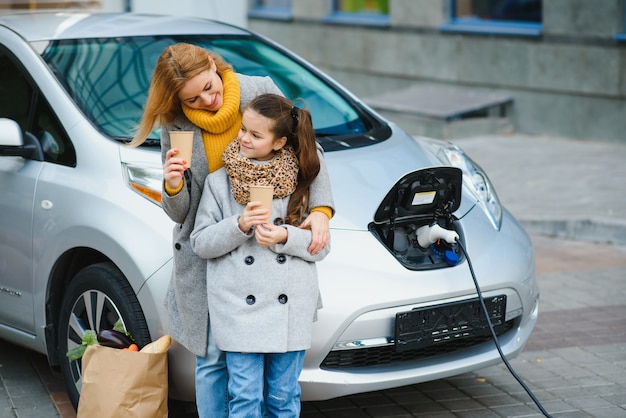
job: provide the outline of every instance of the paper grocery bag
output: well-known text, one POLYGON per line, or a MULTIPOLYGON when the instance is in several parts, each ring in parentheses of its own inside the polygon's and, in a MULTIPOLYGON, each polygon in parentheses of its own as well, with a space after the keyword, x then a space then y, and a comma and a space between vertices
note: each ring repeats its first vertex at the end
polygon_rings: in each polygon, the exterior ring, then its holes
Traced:
POLYGON ((144 353, 106 347, 98 345, 89 345, 82 358, 82 386, 76 418, 150 418, 161 417, 168 418, 168 380, 167 353, 144 353))

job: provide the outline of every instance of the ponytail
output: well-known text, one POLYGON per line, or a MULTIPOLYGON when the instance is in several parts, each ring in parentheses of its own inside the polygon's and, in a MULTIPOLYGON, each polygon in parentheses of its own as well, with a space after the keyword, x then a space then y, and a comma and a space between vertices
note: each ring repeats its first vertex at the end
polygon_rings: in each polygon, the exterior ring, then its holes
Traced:
POLYGON ((298 184, 289 202, 287 210, 287 223, 294 225, 298 225, 304 218, 309 208, 310 186, 317 176, 320 170, 320 163, 317 148, 315 133, 312 124, 312 119, 310 114, 307 110, 293 107, 292 114, 297 116, 295 120, 294 147, 299 163, 298 184))

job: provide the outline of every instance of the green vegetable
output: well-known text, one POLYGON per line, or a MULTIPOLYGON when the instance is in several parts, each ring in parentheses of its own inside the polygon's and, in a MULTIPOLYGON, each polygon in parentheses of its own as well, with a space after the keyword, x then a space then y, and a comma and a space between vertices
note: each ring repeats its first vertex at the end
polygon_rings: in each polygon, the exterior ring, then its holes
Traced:
MULTIPOLYGON (((65 355, 72 361, 82 358, 87 346, 95 344, 101 345, 98 338, 99 335, 93 330, 86 330, 83 336, 81 344, 69 350, 65 355)), ((123 339, 125 344, 123 347, 127 347, 131 343, 135 341, 129 332, 125 330, 120 320, 117 320, 113 327, 113 331, 116 331, 121 334, 115 336, 119 339, 123 339)), ((111 330, 105 330, 100 332, 110 336, 113 334, 111 330)), ((105 341, 104 345, 112 346, 105 341)), ((115 348, 121 348, 120 346, 115 348)))
POLYGON ((88 345, 98 344, 97 335, 95 331, 91 330, 86 330, 83 336, 81 344, 69 350, 65 355, 72 361, 80 359, 83 355, 88 345))
POLYGON ((130 333, 130 332, 127 331, 121 321, 121 320, 118 319, 115 323, 113 327, 113 330, 124 334, 132 340, 134 341, 134 339, 130 333))

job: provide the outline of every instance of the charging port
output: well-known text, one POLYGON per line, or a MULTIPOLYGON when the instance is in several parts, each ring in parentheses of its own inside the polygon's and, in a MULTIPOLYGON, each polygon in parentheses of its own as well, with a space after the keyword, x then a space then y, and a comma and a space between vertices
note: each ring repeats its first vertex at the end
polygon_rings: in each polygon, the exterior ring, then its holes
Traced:
POLYGON ((435 167, 412 172, 401 178, 390 190, 375 213, 374 219, 368 226, 369 230, 402 265, 411 270, 423 270, 449 267, 457 264, 464 258, 456 240, 462 240, 460 224, 453 214, 460 206, 462 181, 462 171, 454 167, 435 167))

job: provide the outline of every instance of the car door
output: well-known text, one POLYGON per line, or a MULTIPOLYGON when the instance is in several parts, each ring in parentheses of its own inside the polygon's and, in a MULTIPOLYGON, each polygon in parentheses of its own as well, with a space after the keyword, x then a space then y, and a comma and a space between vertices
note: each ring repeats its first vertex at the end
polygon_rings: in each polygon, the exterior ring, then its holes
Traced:
MULTIPOLYGON (((33 159, 10 156, 0 156, 0 325, 35 334, 34 296, 45 291, 48 271, 39 272, 42 280, 34 280, 37 263, 35 249, 46 246, 36 228, 42 228, 42 219, 35 214, 47 211, 52 202, 39 197, 41 185, 39 180, 44 172, 55 172, 54 168, 76 166, 76 155, 73 145, 54 112, 25 68, 9 50, 0 43, 0 118, 10 119, 18 123, 24 136, 28 136, 41 150, 39 158, 33 159), (34 288, 38 282, 40 289, 34 288)), ((44 187, 54 193, 53 181, 44 187)))
MULTIPOLYGON (((42 169, 43 162, 10 156, 2 156, 0 162, 0 323, 7 326, 31 333, 34 329, 33 308, 33 268, 32 251, 33 199, 38 177, 42 169)), ((28 123, 33 94, 33 88, 11 54, 0 45, 0 117, 16 121, 24 131, 28 123)))

